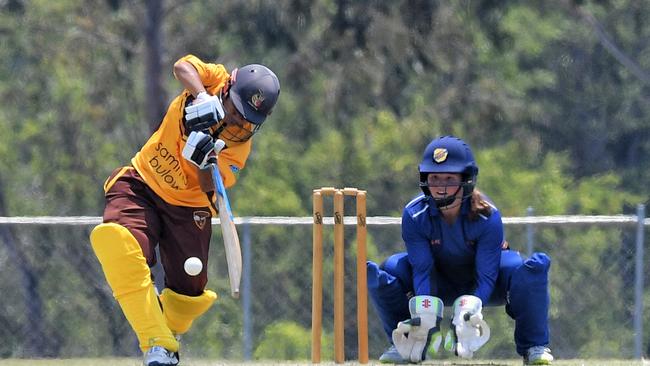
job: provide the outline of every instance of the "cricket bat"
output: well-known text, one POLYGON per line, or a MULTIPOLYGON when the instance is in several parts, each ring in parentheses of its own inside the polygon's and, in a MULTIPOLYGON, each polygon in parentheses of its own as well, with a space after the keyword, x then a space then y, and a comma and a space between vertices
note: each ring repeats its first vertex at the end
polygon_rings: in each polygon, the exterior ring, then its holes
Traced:
MULTIPOLYGON (((239 298, 242 272, 242 257, 239 239, 226 190, 217 164, 212 164, 212 173, 216 194, 217 207, 221 226, 228 269, 232 298, 239 298)), ((215 144, 215 150, 218 154, 226 144, 221 140, 217 140, 215 144)))

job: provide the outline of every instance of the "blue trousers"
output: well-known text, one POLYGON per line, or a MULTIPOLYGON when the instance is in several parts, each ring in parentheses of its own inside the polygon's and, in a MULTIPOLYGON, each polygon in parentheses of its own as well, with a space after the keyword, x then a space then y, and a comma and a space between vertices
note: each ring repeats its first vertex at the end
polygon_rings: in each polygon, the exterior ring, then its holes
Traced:
MULTIPOLYGON (((545 253, 535 253, 525 261, 517 251, 504 250, 501 255, 500 269, 494 291, 486 306, 505 306, 506 313, 515 320, 515 330, 514 337, 517 353, 523 356, 528 348, 535 346, 544 346, 549 344, 548 311, 549 307, 548 272, 551 260, 545 253)), ((369 294, 383 324, 384 329, 389 339, 398 322, 410 318, 408 299, 414 295, 412 281, 412 270, 406 252, 391 255, 380 267, 375 262, 367 261, 368 286, 369 294)), ((470 294, 472 289, 462 289, 454 288, 440 275, 437 279, 439 293, 431 295, 441 298, 444 303, 451 305, 458 296, 470 294)))

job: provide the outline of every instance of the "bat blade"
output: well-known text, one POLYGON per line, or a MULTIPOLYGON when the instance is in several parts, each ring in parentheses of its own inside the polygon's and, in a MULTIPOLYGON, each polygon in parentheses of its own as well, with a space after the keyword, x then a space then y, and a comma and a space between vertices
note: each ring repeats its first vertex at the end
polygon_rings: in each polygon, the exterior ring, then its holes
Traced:
POLYGON ((232 297, 239 298, 241 277, 242 275, 242 255, 237 231, 233 219, 233 217, 229 202, 223 182, 217 166, 212 168, 217 196, 217 206, 219 213, 220 222, 225 251, 232 297))
POLYGON ((223 198, 220 195, 217 199, 223 239, 228 269, 231 291, 231 296, 234 298, 239 298, 241 277, 242 275, 242 255, 237 231, 235 225, 227 211, 227 205, 223 198))

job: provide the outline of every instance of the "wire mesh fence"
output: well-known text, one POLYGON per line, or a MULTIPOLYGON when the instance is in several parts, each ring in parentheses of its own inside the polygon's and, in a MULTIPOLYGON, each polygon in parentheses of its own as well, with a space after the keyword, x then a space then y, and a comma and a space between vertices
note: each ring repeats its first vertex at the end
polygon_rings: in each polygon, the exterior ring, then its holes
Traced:
MULTIPOLYGON (((41 218, 0 218, 0 357, 95 357, 140 355, 136 339, 113 297, 90 246, 87 236, 100 219, 94 217, 41 218)), ((551 347, 558 358, 632 358, 648 354, 648 328, 647 294, 644 289, 650 270, 643 262, 644 235, 650 225, 649 219, 638 221, 636 216, 582 217, 556 217, 505 218, 507 238, 512 248, 526 255, 532 250, 547 252, 553 259, 550 275, 551 307, 550 315, 551 347)), ((237 218, 244 252, 244 275, 241 300, 230 299, 226 264, 219 228, 215 225, 208 268, 209 277, 208 288, 216 290, 221 297, 182 339, 182 352, 193 356, 233 360, 254 359, 279 360, 310 359, 312 217, 237 218)), ((346 332, 346 359, 356 359, 356 318, 354 217, 346 217, 346 332)), ((368 217, 368 259, 380 262, 392 253, 403 251, 398 218, 368 217)), ((492 339, 478 354, 484 358, 516 358, 513 339, 514 323, 506 314, 503 307, 485 309, 485 316, 492 329, 492 339)), ((333 273, 331 220, 325 219, 323 330, 323 359, 333 359, 333 273)), ((370 356, 376 359, 388 344, 375 310, 369 306, 370 356)), ((159 270, 154 268, 158 288, 164 285, 159 270)), ((449 319, 450 310, 446 309, 445 318, 449 319)))

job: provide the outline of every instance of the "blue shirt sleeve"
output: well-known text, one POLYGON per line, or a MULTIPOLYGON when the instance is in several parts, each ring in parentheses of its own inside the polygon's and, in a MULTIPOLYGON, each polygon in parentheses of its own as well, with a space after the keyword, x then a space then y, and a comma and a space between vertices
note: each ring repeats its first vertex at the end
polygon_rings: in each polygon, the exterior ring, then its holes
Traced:
MULTIPOLYGON (((413 287, 416 295, 437 295, 431 291, 437 292, 436 289, 432 289, 431 278, 431 274, 434 267, 434 259, 431 250, 430 241, 423 232, 422 229, 410 214, 407 209, 404 209, 402 219, 402 237, 405 243, 408 259, 412 267, 413 287)), ((427 215, 427 213, 422 214, 427 215)))
POLYGON ((477 285, 474 295, 480 298, 483 302, 483 305, 487 303, 495 287, 500 265, 501 255, 501 248, 504 238, 503 226, 500 214, 497 209, 493 209, 492 214, 488 217, 479 217, 478 220, 486 220, 486 223, 476 242, 476 258, 475 256, 477 285))

